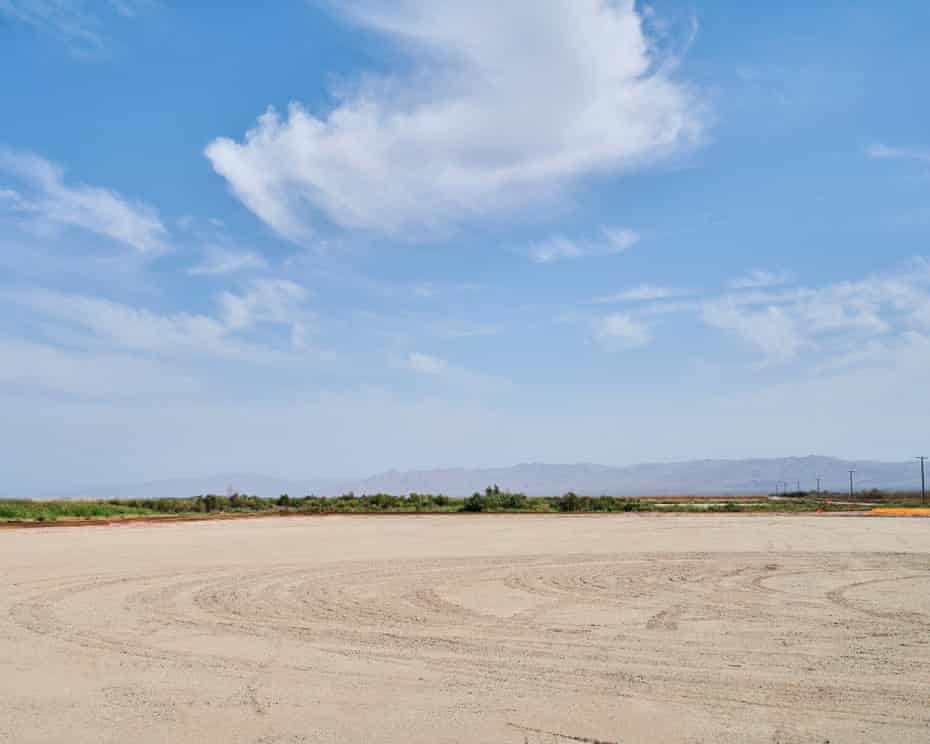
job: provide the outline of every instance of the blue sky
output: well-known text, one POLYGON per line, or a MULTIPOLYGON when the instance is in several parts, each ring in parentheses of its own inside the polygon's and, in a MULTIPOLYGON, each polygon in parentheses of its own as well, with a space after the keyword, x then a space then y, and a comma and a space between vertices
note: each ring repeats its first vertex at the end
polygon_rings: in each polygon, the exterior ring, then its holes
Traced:
POLYGON ((153 0, 0 0, 0 362, 0 467, 12 489, 238 471, 293 477, 366 474, 388 468, 503 465, 526 461, 608 463, 815 453, 902 460, 926 450, 926 384, 930 352, 930 99, 926 94, 928 5, 922 2, 631 2, 599 0, 464 3, 283 0, 267 8, 153 0))

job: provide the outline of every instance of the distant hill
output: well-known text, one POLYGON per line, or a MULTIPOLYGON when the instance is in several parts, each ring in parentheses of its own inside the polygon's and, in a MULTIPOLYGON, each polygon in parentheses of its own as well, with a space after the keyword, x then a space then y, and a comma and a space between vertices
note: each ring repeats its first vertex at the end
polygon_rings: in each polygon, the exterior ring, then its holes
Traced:
POLYGON ((848 470, 856 469, 855 488, 919 489, 919 469, 916 463, 855 462, 820 456, 786 458, 734 460, 703 460, 674 463, 658 463, 616 467, 592 464, 553 465, 549 464, 523 464, 505 468, 408 471, 390 471, 354 483, 349 487, 357 493, 379 491, 406 493, 411 491, 440 492, 452 495, 465 495, 491 484, 533 495, 557 495, 569 490, 585 495, 638 495, 745 492, 772 492, 777 481, 787 481, 792 491, 800 480, 801 489, 815 489, 817 476, 821 476, 823 489, 844 490, 848 489, 848 470))
POLYGON ((178 478, 148 482, 86 487, 42 495, 63 497, 130 498, 183 497, 204 493, 224 493, 229 489, 265 496, 314 494, 327 496, 352 491, 358 494, 378 491, 403 494, 415 491, 464 496, 491 484, 532 495, 558 495, 571 490, 583 495, 638 495, 773 492, 777 481, 787 481, 792 491, 799 480, 802 489, 814 490, 816 477, 821 476, 824 490, 845 491, 848 487, 848 470, 856 469, 856 489, 878 488, 915 490, 919 488, 919 468, 916 462, 893 463, 845 460, 820 456, 732 460, 701 460, 672 463, 656 463, 617 467, 592 464, 523 464, 502 468, 389 471, 363 479, 339 478, 311 478, 295 481, 254 474, 228 473, 198 478, 178 478))
MULTIPOLYGON (((176 478, 143 482, 87 486, 76 489, 70 489, 62 493, 47 493, 46 496, 60 496, 66 498, 98 498, 102 499, 131 498, 180 498, 209 493, 225 494, 228 490, 263 496, 277 496, 284 493, 301 495, 314 492, 308 482, 295 481, 255 474, 225 473, 210 476, 187 478, 176 478)), ((322 479, 317 482, 329 492, 340 493, 339 481, 322 479)))

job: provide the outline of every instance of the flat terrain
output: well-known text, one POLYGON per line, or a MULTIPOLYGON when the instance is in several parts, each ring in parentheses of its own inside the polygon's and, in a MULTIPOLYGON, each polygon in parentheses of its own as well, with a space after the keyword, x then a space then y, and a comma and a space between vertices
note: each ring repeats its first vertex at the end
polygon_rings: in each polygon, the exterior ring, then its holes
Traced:
POLYGON ((925 743, 930 741, 930 519, 812 516, 683 515, 338 517, 0 531, 0 742, 97 742, 402 743, 740 742, 925 743))

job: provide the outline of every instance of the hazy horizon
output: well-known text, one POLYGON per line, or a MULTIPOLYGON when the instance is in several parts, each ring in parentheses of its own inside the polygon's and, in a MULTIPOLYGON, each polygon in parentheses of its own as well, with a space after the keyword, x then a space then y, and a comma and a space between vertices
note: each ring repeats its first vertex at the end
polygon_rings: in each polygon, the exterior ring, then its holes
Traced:
POLYGON ((518 463, 500 467, 405 470, 394 469, 357 476, 308 475, 290 478, 274 473, 218 472, 184 476, 166 474, 156 479, 53 484, 13 487, 8 484, 0 495, 43 498, 132 498, 187 497, 202 493, 224 493, 229 490, 274 498, 280 494, 333 496, 348 492, 405 494, 413 492, 465 496, 493 484, 533 496, 550 496, 572 491, 585 495, 643 496, 652 494, 723 493, 769 493, 783 489, 813 491, 818 489, 846 492, 850 468, 855 470, 855 490, 881 489, 914 491, 919 488, 919 465, 916 460, 887 462, 868 460, 849 460, 813 455, 793 457, 726 460, 716 459, 659 463, 637 463, 620 467, 595 463, 518 463))

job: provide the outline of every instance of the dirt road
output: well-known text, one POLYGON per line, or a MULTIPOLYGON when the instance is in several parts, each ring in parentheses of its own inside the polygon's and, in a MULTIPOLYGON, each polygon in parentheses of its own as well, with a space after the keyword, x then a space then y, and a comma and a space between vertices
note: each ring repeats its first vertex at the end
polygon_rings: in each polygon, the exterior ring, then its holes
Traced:
POLYGON ((517 516, 287 519, 0 532, 0 742, 92 742, 404 743, 739 742, 924 743, 930 740, 930 520, 805 517, 623 515, 562 517, 517 516))

